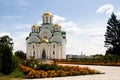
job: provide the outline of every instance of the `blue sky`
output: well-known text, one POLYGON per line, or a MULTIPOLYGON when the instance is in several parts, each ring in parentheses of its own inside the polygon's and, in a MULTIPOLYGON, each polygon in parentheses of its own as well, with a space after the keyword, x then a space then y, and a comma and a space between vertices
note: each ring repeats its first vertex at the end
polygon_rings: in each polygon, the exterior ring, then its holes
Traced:
POLYGON ((120 18, 120 4, 119 6, 120 1, 118 0, 114 1, 116 0, 0 0, 0 36, 7 34, 11 37, 13 38, 14 44, 14 51, 19 50, 27 51, 26 50, 25 45, 25 39, 28 35, 31 30, 31 26, 36 23, 40 25, 41 23, 42 18, 41 17, 45 11, 48 11, 52 13, 54 17, 54 23, 58 23, 62 25, 62 30, 65 30, 67 33, 67 40, 66 53, 69 54, 81 54, 81 52, 84 54, 88 55, 99 54, 105 54, 104 41, 104 36, 106 29, 107 21, 109 18, 111 13, 114 12, 117 16, 119 20, 120 18))

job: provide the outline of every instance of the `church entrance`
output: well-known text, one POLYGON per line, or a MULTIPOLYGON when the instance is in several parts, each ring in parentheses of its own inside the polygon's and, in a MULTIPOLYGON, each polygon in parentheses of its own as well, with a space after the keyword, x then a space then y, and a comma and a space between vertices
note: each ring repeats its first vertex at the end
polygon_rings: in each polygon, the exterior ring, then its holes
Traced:
POLYGON ((42 55, 42 59, 45 59, 46 57, 45 49, 44 51, 43 49, 42 55))

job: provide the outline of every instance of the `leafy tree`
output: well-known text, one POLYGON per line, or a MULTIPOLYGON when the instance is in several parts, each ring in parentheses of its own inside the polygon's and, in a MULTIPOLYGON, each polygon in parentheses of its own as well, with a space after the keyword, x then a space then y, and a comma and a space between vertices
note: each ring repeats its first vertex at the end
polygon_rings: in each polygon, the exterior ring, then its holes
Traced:
POLYGON ((20 63, 21 65, 21 61, 20 58, 14 55, 12 57, 13 63, 12 61, 13 65, 12 63, 14 69, 18 67, 19 65, 20 63))
POLYGON ((15 54, 15 56, 19 57, 21 59, 26 59, 26 54, 22 51, 16 51, 15 54))
POLYGON ((113 12, 110 19, 109 18, 107 25, 108 23, 107 29, 105 35, 105 47, 107 47, 107 49, 106 54, 109 55, 120 56, 120 23, 119 19, 118 21, 116 16, 113 12))
POLYGON ((7 35, 5 36, 0 37, 0 43, 1 49, 0 47, 2 53, 2 49, 4 49, 4 47, 8 46, 12 51, 13 49, 13 44, 12 39, 8 36, 7 35))
POLYGON ((2 67, 1 72, 6 75, 11 73, 13 69, 12 66, 13 68, 12 61, 12 51, 11 50, 7 45, 4 49, 2 56, 2 67))
POLYGON ((1 61, 2 55, 2 54, 1 52, 0 55, 0 71, 2 67, 1 61))
POLYGON ((12 62, 12 56, 13 44, 12 39, 8 36, 3 36, 1 37, 0 38, 0 45, 1 49, 0 47, 1 50, 0 50, 2 54, 1 64, 2 64, 1 72, 6 75, 11 73, 13 69, 12 62))

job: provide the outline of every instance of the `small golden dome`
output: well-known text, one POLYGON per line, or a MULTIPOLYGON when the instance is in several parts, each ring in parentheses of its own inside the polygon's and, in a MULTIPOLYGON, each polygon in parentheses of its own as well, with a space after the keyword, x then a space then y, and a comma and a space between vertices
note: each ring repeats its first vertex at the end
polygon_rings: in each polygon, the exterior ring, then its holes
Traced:
POLYGON ((43 16, 51 16, 52 14, 51 13, 47 11, 47 12, 44 13, 43 16))
POLYGON ((31 27, 34 28, 38 28, 38 26, 39 25, 35 24, 31 27))
POLYGON ((57 24, 55 24, 54 27, 61 27, 61 25, 57 24))
POLYGON ((43 42, 48 42, 48 39, 43 38, 42 41, 43 42))

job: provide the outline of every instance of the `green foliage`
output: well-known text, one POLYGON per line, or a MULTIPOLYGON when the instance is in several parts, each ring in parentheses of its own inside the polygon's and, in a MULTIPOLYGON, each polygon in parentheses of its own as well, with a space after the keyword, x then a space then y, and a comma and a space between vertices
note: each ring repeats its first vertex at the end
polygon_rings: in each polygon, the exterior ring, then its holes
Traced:
POLYGON ((2 53, 0 53, 0 70, 1 72, 2 64, 1 63, 2 53))
POLYGON ((24 66, 28 66, 37 70, 45 70, 46 71, 51 70, 55 70, 55 71, 59 69, 56 64, 50 64, 52 65, 48 64, 45 64, 38 60, 28 60, 22 64, 26 65, 24 66))
POLYGON ((17 68, 18 66, 21 62, 21 60, 19 59, 20 58, 14 55, 12 57, 12 61, 13 65, 12 63, 13 67, 12 65, 13 68, 17 68))
POLYGON ((15 68, 11 74, 7 75, 0 74, 0 80, 21 80, 21 78, 25 78, 25 76, 21 70, 19 69, 21 68, 15 68))
POLYGON ((15 78, 25 78, 25 76, 21 70, 19 69, 21 68, 15 68, 15 69, 10 75, 10 77, 15 78))
POLYGON ((3 51, 4 47, 8 46, 12 51, 13 47, 13 43, 11 38, 10 37, 6 35, 7 36, 4 36, 0 37, 0 48, 1 46, 0 50, 1 48, 1 53, 3 51))
POLYGON ((42 70, 46 71, 51 70, 55 70, 55 71, 59 70, 59 69, 56 64, 50 64, 52 65, 46 64, 37 64, 35 68, 37 70, 42 70))
POLYGON ((2 56, 2 60, 1 64, 2 62, 2 67, 1 72, 6 75, 10 74, 11 73, 13 69, 12 60, 12 54, 11 50, 7 45, 4 49, 2 56))
POLYGON ((6 76, 0 76, 0 80, 10 80, 10 77, 6 76))
POLYGON ((26 59, 26 54, 22 51, 17 51, 16 50, 15 55, 21 59, 26 59))
POLYGON ((107 25, 108 23, 107 29, 105 35, 105 47, 107 47, 108 48, 106 52, 107 56, 108 55, 120 56, 120 21, 116 19, 118 18, 116 16, 113 12, 110 19, 109 18, 107 25))
POLYGON ((6 75, 10 74, 11 73, 13 69, 12 62, 12 56, 13 44, 12 39, 8 36, 2 36, 4 37, 0 37, 0 49, 2 50, 0 50, 2 54, 0 55, 2 55, 1 58, 1 64, 2 68, 1 66, 1 72, 6 75))

